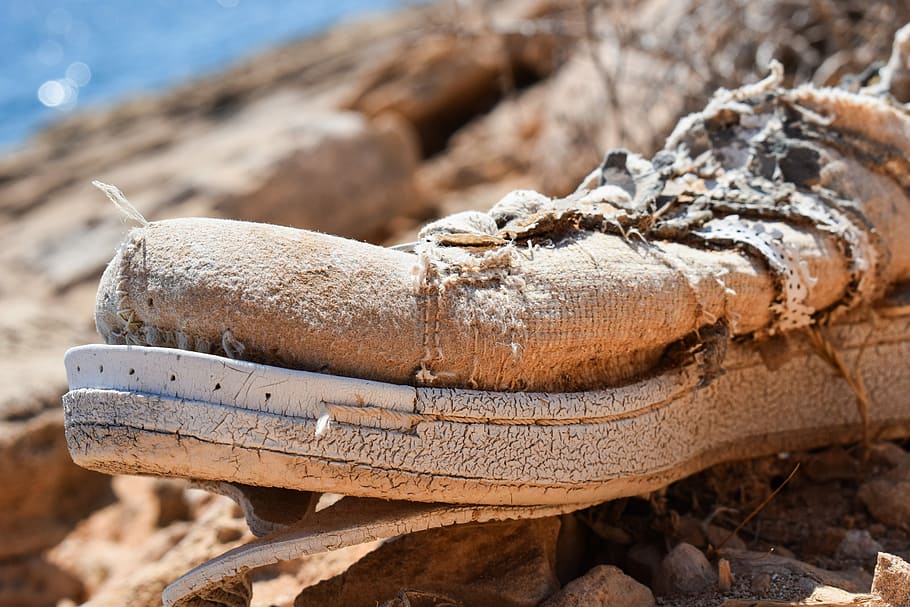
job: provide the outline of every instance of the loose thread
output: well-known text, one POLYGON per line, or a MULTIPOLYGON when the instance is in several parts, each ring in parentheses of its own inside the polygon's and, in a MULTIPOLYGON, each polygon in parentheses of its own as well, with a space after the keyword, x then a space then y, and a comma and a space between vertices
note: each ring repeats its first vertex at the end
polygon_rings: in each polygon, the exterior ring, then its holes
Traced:
POLYGON ((131 220, 144 227, 149 223, 139 211, 129 202, 121 191, 115 186, 94 179, 91 184, 104 192, 109 200, 114 204, 126 219, 131 220))
POLYGON ((772 501, 792 479, 801 466, 798 462, 795 467, 784 481, 749 514, 743 522, 742 522, 721 541, 715 549, 719 551, 728 541, 740 531, 772 501))

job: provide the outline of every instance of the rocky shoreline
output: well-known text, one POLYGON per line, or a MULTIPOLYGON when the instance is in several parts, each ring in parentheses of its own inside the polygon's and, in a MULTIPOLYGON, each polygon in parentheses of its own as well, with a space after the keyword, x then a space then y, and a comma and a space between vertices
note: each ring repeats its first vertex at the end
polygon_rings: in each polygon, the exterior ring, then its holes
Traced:
MULTIPOLYGON (((611 147, 624 146, 650 156, 682 115, 703 106, 715 89, 758 80, 772 57, 783 60, 789 83, 859 83, 865 67, 888 57, 893 32, 910 18, 906 2, 819 1, 810 6, 778 0, 748 3, 642 0, 601 6, 555 0, 512 0, 499 3, 440 3, 344 25, 163 94, 76 116, 46 129, 21 150, 0 158, 0 350, 0 605, 159 605, 161 589, 183 571, 250 537, 231 502, 170 481, 102 476, 79 469, 68 460, 59 398, 66 388, 61 354, 72 345, 97 341, 91 316, 98 277, 129 226, 90 182, 94 178, 118 185, 146 217, 217 216, 303 227, 386 244, 410 240, 422 222, 454 211, 488 208, 510 189, 533 188, 553 196, 570 192, 611 147)), ((511 604, 617 604, 642 605, 654 600, 664 605, 730 604, 730 600, 798 600, 829 586, 854 593, 869 591, 879 550, 910 559, 910 455, 901 444, 881 443, 864 464, 858 451, 835 450, 719 466, 661 492, 546 521, 493 526, 453 539, 442 530, 384 545, 341 577, 319 585, 377 546, 358 547, 278 567, 260 574, 256 604, 426 604, 429 598, 397 596, 391 586, 375 597, 355 589, 375 587, 379 559, 409 565, 457 544, 466 555, 517 534, 538 570, 504 571, 495 558, 472 574, 492 576, 510 589, 511 604), (806 470, 750 525, 718 552, 713 549, 785 476, 797 460, 806 470), (720 561, 732 566, 732 586, 718 590, 720 561), (782 556, 758 566, 754 555, 772 550, 782 556)), ((472 583, 449 577, 451 589, 472 583)))

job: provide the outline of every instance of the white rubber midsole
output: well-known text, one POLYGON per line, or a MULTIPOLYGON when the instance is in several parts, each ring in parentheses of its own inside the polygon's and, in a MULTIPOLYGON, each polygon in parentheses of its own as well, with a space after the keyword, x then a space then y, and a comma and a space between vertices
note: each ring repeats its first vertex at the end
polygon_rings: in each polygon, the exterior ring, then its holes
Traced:
MULTIPOLYGON (((753 347, 733 344, 724 365, 728 373, 699 390, 697 368, 674 370, 623 387, 579 393, 510 393, 412 387, 284 369, 179 350, 128 346, 83 346, 65 355, 71 390, 64 398, 67 434, 72 455, 79 464, 104 471, 161 474, 372 497, 469 504, 526 504, 585 503, 645 492, 718 461, 861 439, 862 427, 854 393, 820 358, 798 343, 778 370, 769 371, 753 347)), ((864 376, 870 395, 869 428, 880 435, 906 435, 910 426, 910 376, 888 363, 910 358, 910 320, 903 317, 838 327, 834 337, 846 362, 864 376)))

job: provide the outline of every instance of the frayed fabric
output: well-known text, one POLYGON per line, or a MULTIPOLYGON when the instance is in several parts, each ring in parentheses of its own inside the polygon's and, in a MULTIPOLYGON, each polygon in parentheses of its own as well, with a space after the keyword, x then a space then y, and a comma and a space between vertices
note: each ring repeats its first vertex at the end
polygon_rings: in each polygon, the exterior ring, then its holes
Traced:
POLYGON ((621 384, 659 371, 680 347, 712 326, 723 325, 733 338, 758 340, 829 322, 854 309, 875 303, 891 285, 910 278, 910 249, 901 244, 910 229, 910 114, 888 96, 813 88, 781 89, 778 65, 764 81, 732 91, 720 91, 702 112, 683 118, 662 151, 650 160, 624 150, 613 150, 577 192, 562 200, 527 191, 512 192, 487 212, 468 211, 429 224, 409 251, 385 249, 319 234, 256 224, 203 219, 156 221, 133 231, 106 274, 99 297, 98 326, 109 342, 182 348, 296 368, 412 385, 465 386, 495 390, 583 390, 621 384))

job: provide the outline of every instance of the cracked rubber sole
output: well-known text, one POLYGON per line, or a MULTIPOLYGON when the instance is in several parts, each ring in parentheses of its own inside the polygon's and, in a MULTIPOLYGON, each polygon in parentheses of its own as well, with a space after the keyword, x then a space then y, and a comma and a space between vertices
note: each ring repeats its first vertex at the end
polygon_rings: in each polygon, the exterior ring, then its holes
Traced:
MULTIPOLYGON (((65 354, 70 390, 64 397, 67 440, 72 457, 79 465, 103 472, 164 475, 368 497, 454 504, 507 505, 587 504, 647 492, 721 461, 862 440, 863 426, 855 395, 845 380, 798 335, 791 335, 772 357, 749 344, 732 343, 723 364, 726 373, 701 389, 698 367, 676 369, 620 387, 578 393, 514 393, 404 386, 286 369, 179 350, 129 346, 82 346, 65 354)), ((905 307, 892 307, 826 328, 826 336, 852 372, 862 376, 870 398, 866 431, 876 438, 910 435, 910 379, 904 364, 910 357, 910 318, 905 307)))

